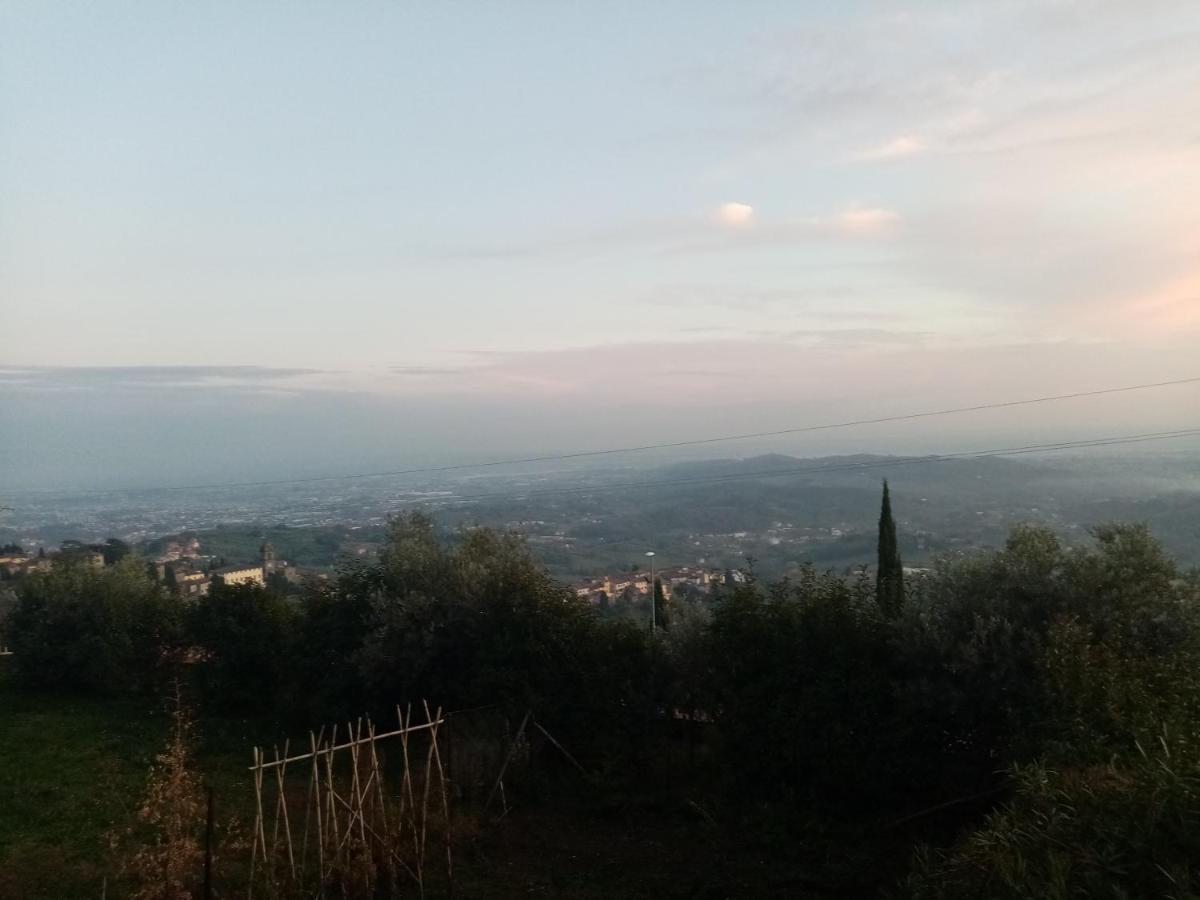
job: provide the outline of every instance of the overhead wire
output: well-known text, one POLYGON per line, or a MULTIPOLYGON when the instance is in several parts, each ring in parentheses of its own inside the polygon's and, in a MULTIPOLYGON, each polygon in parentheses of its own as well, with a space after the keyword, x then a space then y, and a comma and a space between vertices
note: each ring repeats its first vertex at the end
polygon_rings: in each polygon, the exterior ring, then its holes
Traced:
POLYGON ((469 502, 573 494, 606 493, 611 491, 712 483, 751 479, 762 479, 839 471, 862 470, 973 459, 994 458, 1076 449, 1133 444, 1200 436, 1200 427, 1179 430, 1028 445, 979 451, 960 451, 951 453, 878 459, 856 463, 839 463, 815 466, 790 467, 785 469, 761 470, 672 479, 606 483, 565 488, 539 488, 460 495, 449 494, 437 498, 422 497, 400 502, 416 503, 441 502, 469 502))
POLYGON ((974 412, 1018 407, 1200 383, 1200 376, 1170 380, 963 406, 869 418, 862 418, 735 434, 552 454, 369 472, 348 473, 288 478, 120 488, 40 489, 8 489, 7 495, 97 496, 157 492, 168 492, 296 485, 440 473, 526 464, 563 461, 715 444, 915 420, 974 412))

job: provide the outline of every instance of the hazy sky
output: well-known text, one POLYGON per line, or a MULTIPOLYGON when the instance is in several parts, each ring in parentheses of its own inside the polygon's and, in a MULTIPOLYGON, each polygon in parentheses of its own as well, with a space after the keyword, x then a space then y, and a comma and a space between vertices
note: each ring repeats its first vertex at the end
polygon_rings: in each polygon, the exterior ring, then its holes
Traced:
MULTIPOLYGON (((196 462, 196 443, 172 445, 172 434, 254 420, 252 450, 269 459, 286 424, 348 405, 369 410, 327 465, 407 453, 394 422, 371 438, 380 410, 421 424, 423 453, 460 453, 693 437, 731 426, 773 428, 828 415, 939 405, 1200 375, 1200 3, 1184 2, 785 3, 11 2, 0 4, 0 361, 0 452, 33 480, 91 450, 120 459, 128 446, 171 448, 178 470, 196 462), (467 422, 492 429, 456 443, 467 422)), ((1194 388, 1020 424, 1091 423, 1102 431, 1147 424, 1195 424, 1200 395, 1194 388)))

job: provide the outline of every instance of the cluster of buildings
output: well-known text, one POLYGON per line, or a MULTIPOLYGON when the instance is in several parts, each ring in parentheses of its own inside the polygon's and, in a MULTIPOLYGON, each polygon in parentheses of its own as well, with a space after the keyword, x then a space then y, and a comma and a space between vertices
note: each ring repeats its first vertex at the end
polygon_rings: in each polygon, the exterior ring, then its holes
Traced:
POLYGON ((211 557, 201 556, 199 540, 194 537, 186 541, 173 541, 168 543, 163 553, 153 561, 157 577, 181 597, 198 597, 207 595, 213 582, 218 580, 227 585, 242 585, 249 584, 265 587, 269 581, 281 578, 292 584, 299 583, 302 577, 300 571, 285 560, 278 559, 272 544, 265 540, 260 548, 260 559, 259 563, 211 567, 211 557))
MULTIPOLYGON (((215 558, 202 554, 199 540, 193 537, 169 542, 163 553, 150 561, 157 579, 177 595, 183 597, 198 597, 207 595, 213 582, 219 580, 228 585, 251 584, 265 587, 269 582, 298 584, 302 578, 300 570, 277 557, 270 541, 264 541, 260 548, 260 561, 254 564, 214 566, 215 558)), ((98 570, 106 566, 106 558, 101 545, 85 545, 77 541, 64 541, 60 549, 47 553, 44 549, 31 553, 14 544, 0 548, 0 577, 16 578, 48 571, 64 563, 98 570)))
POLYGON ((68 541, 63 543, 63 549, 47 554, 43 549, 32 554, 12 544, 0 551, 0 568, 8 577, 16 577, 49 571, 56 565, 69 560, 74 564, 96 569, 104 568, 105 558, 102 552, 94 548, 68 541))
MULTIPOLYGON (((573 585, 576 595, 594 605, 603 605, 618 600, 636 601, 650 597, 652 589, 651 573, 647 571, 632 571, 586 579, 573 585)), ((671 599, 674 594, 688 595, 709 594, 715 586, 744 580, 744 573, 737 571, 720 571, 688 566, 674 566, 655 571, 652 577, 661 584, 664 598, 671 599)))

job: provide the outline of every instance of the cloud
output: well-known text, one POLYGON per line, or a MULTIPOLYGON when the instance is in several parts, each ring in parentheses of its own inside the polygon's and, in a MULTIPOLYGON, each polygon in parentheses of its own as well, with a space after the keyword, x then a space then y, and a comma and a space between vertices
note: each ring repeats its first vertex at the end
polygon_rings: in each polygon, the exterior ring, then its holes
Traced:
MULTIPOLYGON (((878 312, 847 309, 846 301, 865 299, 865 292, 860 286, 843 283, 806 284, 783 288, 748 287, 743 285, 702 283, 684 284, 660 284, 642 298, 645 303, 691 309, 706 307, 743 311, 763 311, 771 309, 797 310, 838 318, 866 315, 877 316, 878 312)), ((680 329, 680 331, 707 330, 707 326, 680 329)))
POLYGON ((1187 274, 1171 278, 1147 296, 1131 303, 1126 317, 1141 325, 1171 333, 1193 330, 1200 326, 1200 268, 1187 274))
POLYGON ((408 366, 395 366, 389 367, 388 371, 393 374, 408 377, 452 377, 464 374, 464 368, 421 366, 410 365, 408 366))
POLYGON ((879 207, 865 207, 854 205, 835 216, 832 221, 836 229, 841 233, 852 236, 869 236, 883 233, 899 222, 900 216, 894 211, 879 207))
POLYGON ((735 251, 742 248, 775 244, 792 244, 872 237, 885 233, 901 219, 898 213, 884 208, 852 205, 836 213, 766 219, 759 217, 753 207, 745 203, 729 202, 704 216, 690 215, 656 220, 632 221, 575 233, 564 231, 507 244, 458 248, 425 254, 423 259, 448 262, 521 260, 536 257, 563 256, 583 257, 609 253, 637 251, 665 254, 680 254, 735 251))
POLYGON ((456 379, 429 384, 422 393, 428 397, 517 398, 524 403, 556 398, 603 405, 657 403, 677 410, 701 408, 717 403, 803 397, 827 402, 831 396, 864 398, 880 390, 912 404, 917 397, 939 405, 960 398, 1022 396, 1091 384, 1110 384, 1113 370, 1125 372, 1128 382, 1166 378, 1187 368, 1192 346, 1182 339, 1169 348, 1158 344, 1142 347, 1071 339, 1049 340, 1041 336, 1018 342, 1006 334, 954 332, 869 326, 859 327, 819 327, 760 337, 733 335, 694 340, 651 340, 637 343, 585 345, 559 350, 509 354, 456 379))
POLYGON ((928 149, 926 143, 920 139, 910 135, 902 135, 882 145, 857 154, 857 159, 874 161, 889 160, 916 155, 928 149))
POLYGON ((754 215, 754 208, 747 204, 736 202, 728 202, 719 207, 716 214, 716 218, 719 223, 726 226, 738 228, 748 227, 753 223, 754 215))
POLYGON ((215 389, 260 392, 298 386, 310 377, 330 374, 322 369, 269 367, 247 365, 227 366, 183 366, 103 366, 0 368, 0 385, 11 386, 21 390, 80 391, 215 389))

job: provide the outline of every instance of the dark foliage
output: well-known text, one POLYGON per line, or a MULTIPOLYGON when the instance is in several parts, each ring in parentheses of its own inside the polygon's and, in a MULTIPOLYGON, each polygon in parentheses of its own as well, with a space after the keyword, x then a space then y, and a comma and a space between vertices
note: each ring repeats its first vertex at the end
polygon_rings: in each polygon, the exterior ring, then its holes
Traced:
POLYGON ((9 617, 5 632, 14 652, 13 661, 17 677, 25 685, 108 695, 153 688, 175 661, 182 636, 182 610, 146 574, 143 567, 132 558, 116 566, 99 570, 63 561, 51 571, 30 576, 22 584, 18 602, 9 617))
POLYGON ((292 705, 291 675, 297 666, 296 651, 297 613, 279 594, 255 585, 225 585, 215 580, 208 595, 188 608, 187 620, 190 649, 195 656, 194 669, 197 683, 207 708, 225 711, 252 712, 292 705))
MULTIPOLYGON (((997 786, 1008 792, 986 819, 978 818, 946 849, 923 851, 904 890, 916 896, 1076 897, 1196 894, 1195 798, 1200 762, 1200 600, 1195 580, 1181 576, 1144 526, 1112 525, 1096 529, 1091 547, 1069 549, 1045 528, 1018 527, 1000 551, 942 563, 909 583, 801 569, 796 577, 769 586, 751 576, 725 588, 715 599, 676 597, 661 606, 663 630, 604 621, 546 573, 518 537, 472 527, 447 540, 419 513, 393 520, 377 562, 346 562, 336 578, 293 599, 256 587, 218 587, 186 608, 151 582, 134 559, 100 571, 65 563, 25 581, 8 627, 17 672, 27 685, 111 693, 151 685, 183 646, 206 707, 222 711, 275 711, 318 723, 428 699, 448 709, 494 707, 514 719, 533 709, 591 770, 637 771, 659 788, 673 777, 666 759, 684 721, 690 742, 703 722, 703 761, 687 789, 719 817, 757 825, 819 821, 872 826, 997 786)), ((900 571, 887 489, 880 520, 880 566, 900 571)))
POLYGON ((904 595, 903 567, 898 548, 896 527, 891 508, 890 495, 888 483, 884 479, 882 491, 881 510, 878 526, 878 535, 876 581, 876 600, 882 612, 891 617, 898 615, 903 605, 904 595))

